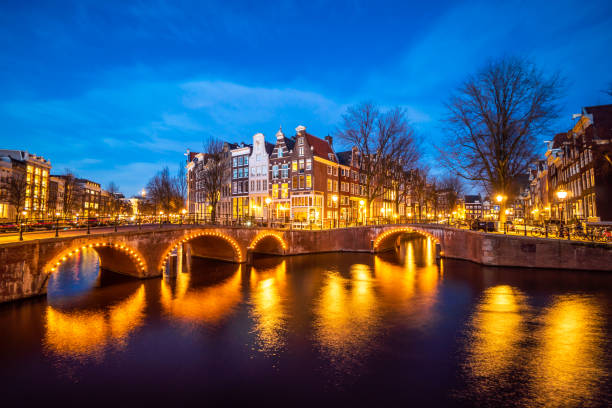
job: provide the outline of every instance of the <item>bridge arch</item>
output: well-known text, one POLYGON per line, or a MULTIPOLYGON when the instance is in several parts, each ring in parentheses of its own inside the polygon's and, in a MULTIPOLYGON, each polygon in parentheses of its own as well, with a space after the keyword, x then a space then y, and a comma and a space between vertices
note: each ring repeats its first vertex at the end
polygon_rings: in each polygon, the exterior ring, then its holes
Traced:
POLYGON ((253 238, 249 246, 250 250, 255 253, 259 253, 279 255, 285 254, 289 247, 282 234, 271 231, 263 231, 253 238))
POLYGON ((244 262, 244 253, 239 244, 234 238, 227 234, 213 230, 209 231, 200 231, 192 232, 184 236, 169 246, 162 257, 158 270, 162 271, 173 251, 180 245, 187 243, 191 244, 193 256, 198 256, 208 258, 217 259, 240 263, 244 262), (225 247, 221 243, 225 243, 225 247))
POLYGON ((415 233, 430 238, 441 245, 441 241, 434 235, 426 230, 419 228, 405 226, 401 227, 395 227, 383 230, 374 238, 372 251, 376 252, 380 252, 394 248, 396 239, 401 235, 408 233, 415 233))
POLYGON ((109 270, 118 273, 138 277, 143 277, 146 273, 146 264, 141 254, 132 248, 122 243, 103 241, 97 241, 84 244, 79 244, 70 246, 51 258, 46 264, 42 271, 48 274, 55 272, 66 261, 80 252, 87 249, 93 249, 97 254, 100 260, 100 268, 109 270))

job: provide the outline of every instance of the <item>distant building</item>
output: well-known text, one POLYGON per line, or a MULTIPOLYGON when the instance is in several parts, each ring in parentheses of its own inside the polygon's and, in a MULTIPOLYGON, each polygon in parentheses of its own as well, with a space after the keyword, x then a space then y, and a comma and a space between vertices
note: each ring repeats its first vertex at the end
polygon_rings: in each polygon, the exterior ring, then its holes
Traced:
POLYGON ((48 210, 51 216, 57 214, 64 215, 64 203, 65 181, 63 178, 55 176, 49 176, 49 187, 48 206, 48 210))
POLYGON ((465 219, 479 219, 483 217, 483 208, 482 199, 479 193, 478 195, 465 195, 464 199, 465 213, 465 219))
POLYGON ((263 133, 258 133, 253 136, 253 146, 249 161, 249 198, 250 214, 256 218, 267 219, 268 215, 268 207, 265 201, 269 196, 268 188, 269 174, 269 156, 274 149, 274 145, 265 141, 263 133))
POLYGON ((232 197, 232 214, 234 218, 242 218, 250 216, 249 205, 249 159, 252 146, 242 143, 231 151, 231 164, 232 174, 231 172, 232 187, 231 191, 232 197))
POLYGON ((290 180, 289 168, 291 164, 291 157, 295 144, 295 140, 285 136, 281 128, 276 134, 276 142, 269 159, 270 174, 269 179, 269 192, 271 199, 271 219, 284 219, 290 217, 291 205, 289 193, 291 178, 290 180))
MULTIPOLYGON (((0 150, 1 174, 7 181, 11 177, 19 173, 26 178, 25 197, 22 209, 28 218, 43 218, 47 216, 48 184, 49 174, 51 167, 50 161, 41 156, 37 156, 26 151, 14 150, 0 150)), ((14 205, 10 201, 5 199, 0 205, 0 217, 12 219, 16 218, 16 210, 14 205)), ((1 196, 6 198, 6 192, 1 196)))

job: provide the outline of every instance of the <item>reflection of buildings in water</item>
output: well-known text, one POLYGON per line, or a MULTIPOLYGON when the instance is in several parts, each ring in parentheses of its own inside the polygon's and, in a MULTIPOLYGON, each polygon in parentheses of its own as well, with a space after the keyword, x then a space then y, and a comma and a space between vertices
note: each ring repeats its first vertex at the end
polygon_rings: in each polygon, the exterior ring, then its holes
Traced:
POLYGON ((377 296, 375 292, 375 281, 372 277, 372 272, 369 266, 361 264, 355 264, 351 266, 351 279, 345 279, 339 273, 328 271, 324 280, 320 296, 315 305, 315 339, 337 364, 341 366, 351 362, 356 362, 356 358, 367 354, 370 346, 369 342, 373 339, 379 328, 379 308, 377 296))
POLYGON ((110 346, 122 348, 126 346, 129 334, 142 325, 144 317, 144 309, 146 305, 144 284, 137 291, 127 299, 112 306, 108 310, 86 311, 75 311, 67 312, 57 310, 51 306, 47 306, 46 313, 46 330, 44 342, 44 347, 62 356, 77 357, 101 357, 106 347, 110 346))
POLYGON ((536 334, 537 349, 529 371, 532 376, 532 398, 542 405, 562 406, 566 405, 577 406, 598 405, 596 391, 601 388, 601 384, 611 380, 603 364, 606 360, 604 351, 605 337, 605 308, 600 300, 594 297, 577 295, 559 296, 541 317, 542 326, 536 334))
POLYGON ((241 267, 239 266, 233 275, 219 284, 212 285, 199 289, 190 289, 191 274, 179 272, 176 275, 176 284, 174 292, 166 279, 161 279, 161 302, 163 310, 168 314, 184 322, 195 323, 215 324, 231 314, 242 299, 241 290, 241 267))
POLYGON ((483 297, 474 314, 469 327, 470 340, 467 344, 469 354, 467 363, 472 375, 478 378, 484 377, 489 378, 507 372, 515 366, 521 351, 521 343, 526 337, 525 313, 526 309, 525 297, 518 289, 505 285, 499 285, 485 290, 483 297))
POLYGON ((255 325, 254 329, 258 339, 260 351, 269 352, 279 351, 285 344, 286 321, 287 317, 286 306, 284 303, 287 297, 287 288, 286 261, 282 260, 278 265, 263 269, 251 268, 250 279, 252 308, 251 314, 255 321, 255 325))

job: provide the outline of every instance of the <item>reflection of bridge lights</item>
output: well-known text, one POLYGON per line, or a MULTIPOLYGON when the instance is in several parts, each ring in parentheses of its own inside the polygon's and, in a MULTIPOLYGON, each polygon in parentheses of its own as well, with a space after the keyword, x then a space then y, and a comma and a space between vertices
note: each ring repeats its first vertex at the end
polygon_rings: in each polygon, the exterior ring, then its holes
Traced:
POLYGON ((60 265, 70 257, 79 253, 79 251, 89 248, 98 247, 109 247, 124 252, 129 257, 130 257, 137 269, 144 273, 145 271, 145 264, 141 256, 137 254, 137 252, 122 244, 103 242, 98 242, 94 244, 86 244, 76 248, 65 251, 63 255, 61 254, 56 257, 57 261, 53 262, 53 260, 48 264, 50 272, 54 272, 60 265))
POLYGON ((183 237, 174 245, 169 249, 161 259, 161 264, 158 269, 163 270, 163 266, 165 265, 172 253, 178 246, 191 240, 198 237, 207 236, 212 236, 221 238, 225 240, 233 249, 239 263, 242 263, 244 258, 241 250, 237 242, 231 237, 225 234, 217 232, 207 232, 194 233, 183 237))
POLYGON ((374 249, 376 250, 382 241, 386 238, 393 234, 404 232, 406 233, 415 232, 423 235, 434 240, 434 241, 439 242, 439 240, 432 234, 425 231, 415 229, 408 227, 400 227, 398 228, 394 228, 390 230, 384 232, 379 235, 374 242, 374 249))

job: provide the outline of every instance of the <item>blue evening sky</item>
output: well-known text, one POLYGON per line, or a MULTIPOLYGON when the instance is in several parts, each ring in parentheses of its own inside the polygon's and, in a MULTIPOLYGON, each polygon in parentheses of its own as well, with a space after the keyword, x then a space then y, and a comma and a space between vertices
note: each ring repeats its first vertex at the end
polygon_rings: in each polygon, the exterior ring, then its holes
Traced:
POLYGON ((0 6, 0 148, 24 149, 51 159, 55 174, 71 167, 79 176, 101 182, 104 187, 114 180, 128 196, 137 192, 158 169, 167 164, 175 172, 186 149, 201 150, 203 140, 212 135, 230 141, 247 141, 258 131, 272 139, 280 124, 290 135, 300 123, 318 137, 334 132, 347 105, 370 99, 384 106, 403 105, 430 152, 441 134, 439 122, 448 93, 489 58, 505 55, 527 55, 547 71, 560 70, 568 81, 559 131, 571 127, 571 115, 585 106, 612 102, 603 92, 612 79, 612 1, 407 2, 375 1, 234 2, 228 1, 57 1, 43 2, 4 0, 0 6))

